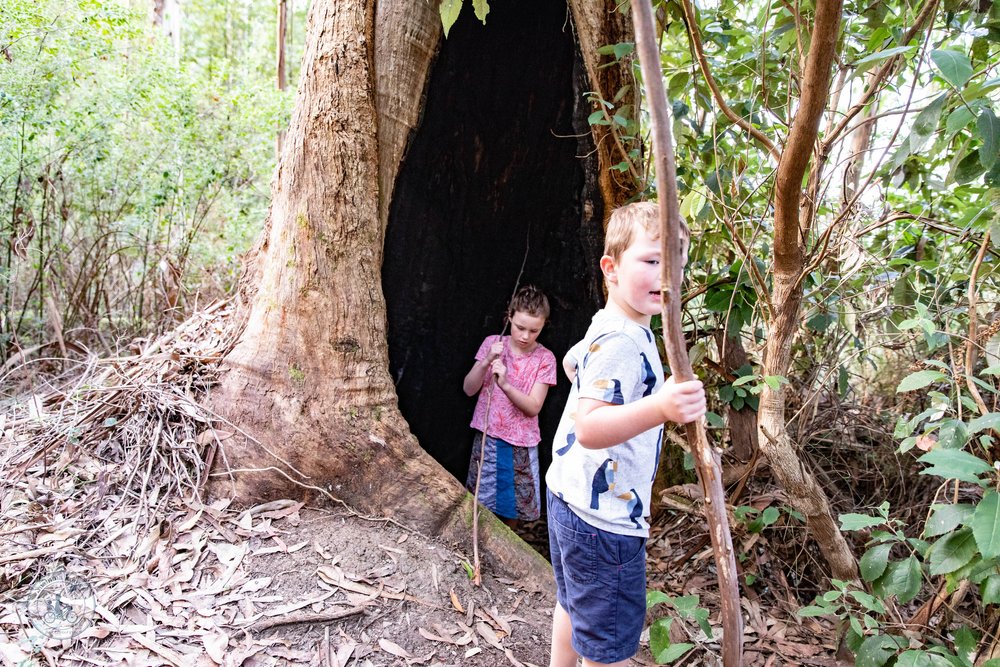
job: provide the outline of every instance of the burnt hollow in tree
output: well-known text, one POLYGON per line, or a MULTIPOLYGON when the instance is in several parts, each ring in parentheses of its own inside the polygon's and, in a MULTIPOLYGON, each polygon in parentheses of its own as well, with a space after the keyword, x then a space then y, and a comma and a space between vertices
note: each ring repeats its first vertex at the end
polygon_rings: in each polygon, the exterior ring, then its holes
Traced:
MULTIPOLYGON (((549 1, 531 3, 530 18, 520 3, 492 1, 486 26, 476 20, 468 3, 442 46, 429 80, 421 123, 412 137, 395 187, 388 223, 382 279, 387 302, 389 359, 401 410, 424 449, 460 480, 465 481, 473 434, 469 426, 475 400, 464 395, 461 384, 484 337, 504 329, 504 311, 524 265, 521 284, 534 283, 548 295, 552 308, 551 320, 539 339, 560 361, 564 352, 584 334, 594 312, 603 304, 599 262, 603 240, 603 207, 595 180, 596 164, 587 118, 590 109, 583 95, 589 89, 564 3, 549 1)), ((551 441, 570 387, 561 369, 540 416, 542 439, 539 455, 543 475, 551 459, 551 441)))

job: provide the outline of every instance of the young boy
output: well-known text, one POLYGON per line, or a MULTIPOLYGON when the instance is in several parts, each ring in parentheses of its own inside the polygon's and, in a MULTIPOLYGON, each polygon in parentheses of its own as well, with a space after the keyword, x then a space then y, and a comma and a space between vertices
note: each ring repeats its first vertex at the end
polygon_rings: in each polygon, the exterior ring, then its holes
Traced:
MULTIPOLYGON (((657 203, 643 202, 624 206, 611 213, 601 265, 608 291, 608 305, 595 315, 581 346, 575 346, 565 365, 577 373, 553 443, 553 462, 546 475, 550 552, 557 585, 550 667, 573 667, 582 656, 584 665, 625 665, 637 651, 645 614, 645 550, 651 489, 658 465, 664 422, 687 423, 703 417, 707 407, 701 381, 665 382, 650 323, 651 315, 661 312, 661 252, 657 203)), ((687 227, 682 225, 682 250, 686 257, 687 227)))
POLYGON ((540 517, 540 479, 537 446, 541 438, 538 417, 550 387, 556 384, 556 363, 554 355, 537 340, 550 315, 549 302, 541 289, 529 285, 519 288, 508 305, 507 314, 511 332, 509 336, 490 335, 483 341, 463 382, 463 389, 468 396, 479 395, 470 427, 476 429, 466 487, 475 492, 481 457, 483 462, 478 501, 514 528, 519 521, 533 521, 540 517), (493 394, 487 423, 486 407, 490 390, 493 394))

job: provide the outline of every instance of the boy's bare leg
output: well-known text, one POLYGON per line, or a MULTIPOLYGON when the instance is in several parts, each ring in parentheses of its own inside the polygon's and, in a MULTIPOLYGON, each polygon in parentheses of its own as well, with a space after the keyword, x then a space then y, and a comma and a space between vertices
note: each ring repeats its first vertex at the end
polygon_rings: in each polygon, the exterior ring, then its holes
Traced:
POLYGON ((579 656, 573 648, 571 642, 572 625, 569 615, 557 601, 553 614, 552 640, 550 658, 550 667, 577 667, 579 656))
MULTIPOLYGON (((550 667, 577 667, 580 657, 573 648, 571 642, 572 625, 569 615, 557 601, 553 616, 553 622, 552 643, 550 657, 550 667)), ((630 663, 629 659, 613 663, 599 663, 583 658, 581 667, 627 667, 630 663)))

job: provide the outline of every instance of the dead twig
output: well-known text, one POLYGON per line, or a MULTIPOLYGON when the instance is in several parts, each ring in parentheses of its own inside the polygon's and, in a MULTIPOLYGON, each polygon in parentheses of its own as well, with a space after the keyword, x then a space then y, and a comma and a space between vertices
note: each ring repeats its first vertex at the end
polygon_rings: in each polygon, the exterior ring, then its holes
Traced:
POLYGON ((364 607, 353 607, 348 609, 317 613, 309 613, 293 614, 278 618, 272 618, 260 621, 251 626, 252 630, 260 632, 281 626, 299 624, 325 623, 365 613, 364 607))

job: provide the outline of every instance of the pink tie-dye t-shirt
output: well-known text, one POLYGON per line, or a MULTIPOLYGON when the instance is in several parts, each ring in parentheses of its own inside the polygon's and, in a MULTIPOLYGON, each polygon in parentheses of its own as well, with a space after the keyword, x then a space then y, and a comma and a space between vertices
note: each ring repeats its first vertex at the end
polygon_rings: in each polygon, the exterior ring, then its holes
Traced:
MULTIPOLYGON (((492 387, 492 400, 490 407, 488 435, 505 441, 513 445, 527 447, 536 447, 540 440, 538 417, 529 417, 513 404, 504 392, 495 385, 491 372, 480 391, 470 427, 484 431, 487 396, 492 387)), ((510 349, 509 336, 500 337, 495 335, 485 338, 476 355, 476 360, 482 360, 487 357, 491 346, 498 340, 502 340, 504 346, 501 358, 506 365, 508 382, 525 394, 529 394, 536 383, 555 385, 557 380, 556 361, 553 353, 539 343, 530 355, 518 355, 510 349)))

